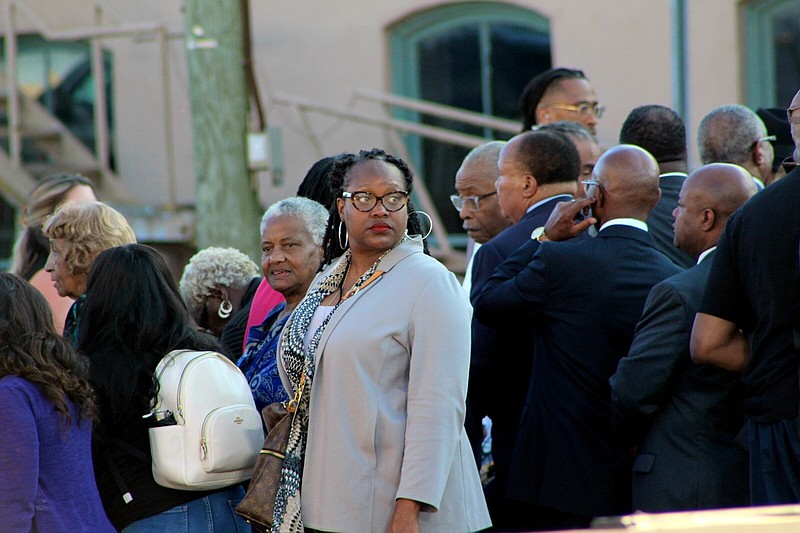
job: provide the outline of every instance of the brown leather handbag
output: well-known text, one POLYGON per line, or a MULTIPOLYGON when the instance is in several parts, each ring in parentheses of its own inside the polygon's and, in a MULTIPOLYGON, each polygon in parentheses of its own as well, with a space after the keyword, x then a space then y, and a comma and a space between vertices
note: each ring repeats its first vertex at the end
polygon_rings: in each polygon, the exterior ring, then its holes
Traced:
MULTIPOLYGON (((291 428, 292 420, 299 397, 299 393, 290 403, 278 402, 265 406, 261 412, 268 432, 255 464, 254 471, 245 496, 235 509, 251 526, 255 532, 269 532, 272 526, 275 500, 280 483, 281 473, 291 428)), ((298 391, 302 391, 306 374, 302 375, 298 391)))

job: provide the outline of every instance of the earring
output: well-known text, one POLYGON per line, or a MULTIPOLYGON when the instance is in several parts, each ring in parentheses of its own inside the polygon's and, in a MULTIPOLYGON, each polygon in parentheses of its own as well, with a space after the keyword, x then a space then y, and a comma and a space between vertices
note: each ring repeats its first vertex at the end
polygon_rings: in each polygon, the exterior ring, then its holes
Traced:
POLYGON ((419 211, 415 211, 411 214, 417 215, 418 222, 420 223, 420 227, 422 227, 421 221, 419 219, 419 215, 424 215, 429 221, 429 228, 427 232, 424 236, 421 237, 422 240, 426 239, 431 233, 432 232, 433 224, 432 218, 425 212, 419 211))
POLYGON ((229 318, 232 312, 233 308, 231 303, 229 300, 225 300, 220 303, 218 310, 218 315, 221 319, 225 319, 229 318))
POLYGON ((342 231, 343 223, 341 220, 339 223, 337 235, 338 237, 338 242, 342 250, 346 249, 349 243, 349 235, 345 226, 345 233, 344 244, 342 241, 342 231))

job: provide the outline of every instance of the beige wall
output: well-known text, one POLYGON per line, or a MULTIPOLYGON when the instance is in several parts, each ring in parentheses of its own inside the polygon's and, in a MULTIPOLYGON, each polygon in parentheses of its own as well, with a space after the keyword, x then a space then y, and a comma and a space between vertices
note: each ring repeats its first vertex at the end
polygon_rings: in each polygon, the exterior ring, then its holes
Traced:
MULTIPOLYGON (((265 204, 292 193, 306 171, 320 156, 382 145, 391 149, 388 139, 380 129, 311 114, 310 127, 319 137, 319 147, 310 142, 298 117, 285 107, 272 105, 272 94, 289 93, 332 106, 347 107, 355 89, 392 90, 387 26, 418 11, 444 4, 436 1, 392 0, 354 0, 342 2, 258 0, 250 3, 256 72, 269 123, 283 131, 286 174, 283 185, 274 186, 267 172, 259 176, 265 204)), ((513 3, 536 11, 550 19, 554 64, 584 69, 608 111, 597 129, 603 145, 615 144, 619 128, 630 109, 649 102, 673 106, 672 39, 670 0, 519 0, 513 3)), ((106 42, 115 57, 116 146, 121 174, 143 203, 161 204, 167 199, 167 174, 160 58, 157 43, 126 38, 106 42)), ((694 133, 701 116, 717 105, 742 101, 738 7, 738 0, 689 1, 688 118, 691 154, 694 150, 694 133)), ((171 43, 169 58, 172 112, 179 203, 192 203, 194 192, 185 49, 181 40, 171 43)), ((183 32, 182 3, 176 0, 107 1, 125 22, 162 20, 173 33, 183 32)), ((84 0, 32 1, 55 27, 83 26, 91 20, 84 0)), ((361 101, 353 109, 378 114, 379 108, 361 101)))

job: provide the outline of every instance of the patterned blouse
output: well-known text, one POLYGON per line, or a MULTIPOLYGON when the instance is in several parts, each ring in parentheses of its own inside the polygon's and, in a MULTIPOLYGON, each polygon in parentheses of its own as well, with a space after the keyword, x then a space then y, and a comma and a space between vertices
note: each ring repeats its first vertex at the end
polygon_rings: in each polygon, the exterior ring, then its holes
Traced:
POLYGON ((285 301, 273 308, 261 324, 250 328, 248 334, 244 353, 237 363, 247 379, 253 392, 256 408, 260 411, 267 405, 274 402, 287 401, 289 397, 279 377, 276 356, 279 337, 287 320, 288 315, 277 321, 278 316, 285 308, 285 301))

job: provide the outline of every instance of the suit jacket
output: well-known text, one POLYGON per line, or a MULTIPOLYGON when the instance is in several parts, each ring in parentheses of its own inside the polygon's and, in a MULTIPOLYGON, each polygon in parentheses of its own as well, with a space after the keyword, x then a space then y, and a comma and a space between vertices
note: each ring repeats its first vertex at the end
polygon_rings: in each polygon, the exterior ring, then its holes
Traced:
MULTIPOLYGON (((468 397, 469 416, 467 429, 474 449, 479 449, 482 438, 480 420, 487 415, 492 418, 492 442, 495 465, 501 470, 500 476, 501 481, 509 463, 519 416, 524 400, 530 369, 531 338, 529 330, 522 325, 511 321, 502 327, 489 327, 473 317, 470 374, 468 397), (497 360, 507 358, 509 354, 516 354, 514 373, 505 372, 497 360)), ((471 299, 477 296, 485 283, 504 260, 525 243, 531 241, 530 236, 534 229, 544 225, 558 202, 566 199, 564 194, 545 202, 530 211, 518 222, 508 228, 480 247, 474 255, 471 299)))
MULTIPOLYGON (((516 264, 513 255, 487 283, 474 303, 476 316, 492 325, 514 316, 524 316, 536 333, 533 366, 510 471, 507 494, 510 498, 582 516, 597 516, 624 513, 629 510, 630 456, 615 438, 612 427, 609 380, 620 358, 626 354, 646 298, 653 285, 681 270, 657 250, 646 232, 629 226, 616 225, 603 229, 596 238, 573 242, 543 243, 520 273, 504 269, 507 264, 516 264)), ((530 250, 523 248, 517 254, 530 254, 530 250)))
POLYGON ((647 220, 649 231, 657 248, 675 263, 684 268, 691 268, 696 262, 694 258, 674 245, 674 232, 673 228, 674 218, 672 214, 677 205, 679 193, 683 182, 686 178, 686 173, 676 173, 661 174, 659 182, 659 186, 661 190, 661 198, 647 220))
POLYGON ((734 441, 743 424, 743 390, 737 374, 709 366, 692 363, 689 346, 692 327, 710 269, 712 252, 699 265, 657 284, 649 295, 628 356, 620 360, 616 374, 611 378, 612 400, 618 429, 639 449, 633 464, 633 509, 651 512, 691 510, 749 505, 748 454, 734 441))
POLYGON ((469 326, 472 309, 454 275, 432 257, 423 254, 421 241, 413 240, 400 244, 382 259, 378 268, 386 273, 337 307, 322 335, 316 353, 316 368, 311 391, 308 436, 301 491, 303 520, 308 527, 329 531, 386 532, 397 498, 409 498, 425 504, 420 515, 421 531, 466 532, 485 528, 491 525, 475 463, 463 425, 469 361, 469 326))

